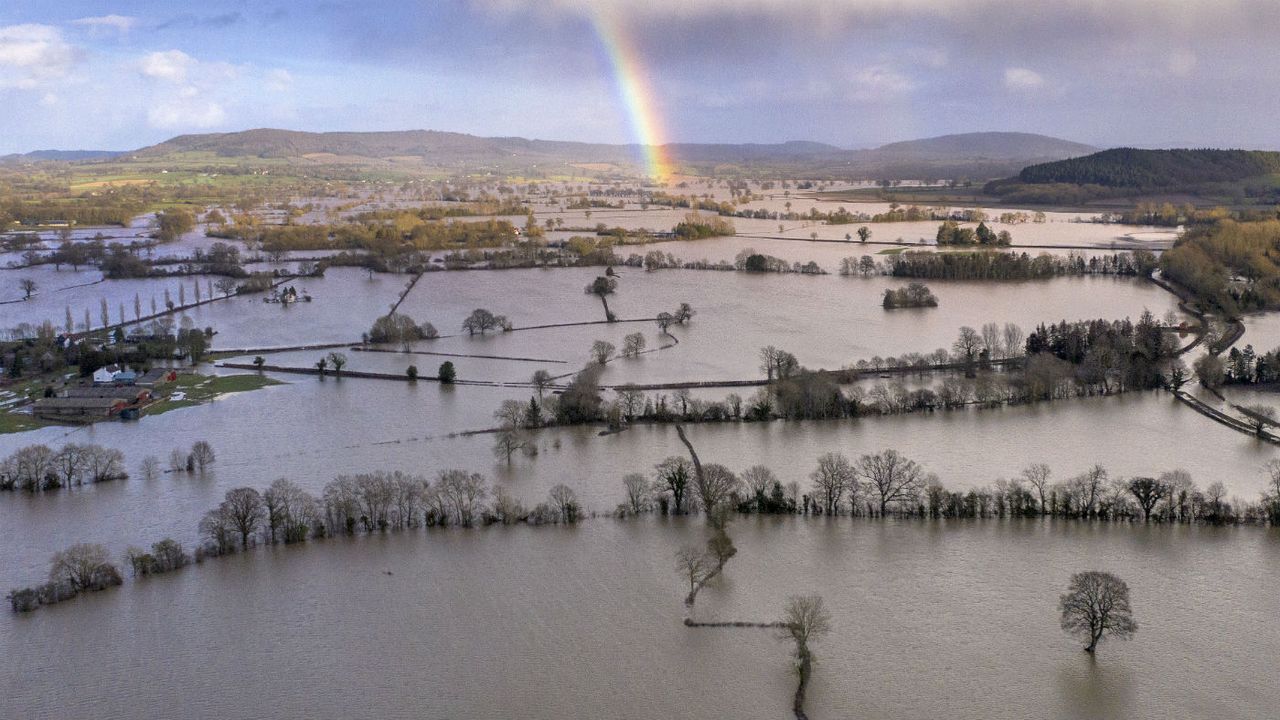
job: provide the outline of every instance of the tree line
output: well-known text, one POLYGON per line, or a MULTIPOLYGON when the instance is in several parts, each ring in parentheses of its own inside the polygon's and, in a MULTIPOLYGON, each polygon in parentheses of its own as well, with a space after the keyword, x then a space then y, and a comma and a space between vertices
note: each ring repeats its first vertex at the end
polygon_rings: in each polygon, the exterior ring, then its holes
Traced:
POLYGON ((1149 277, 1158 265, 1155 255, 1145 249, 1086 258, 1083 254, 1072 253, 1065 257, 1046 253, 1033 256, 1025 252, 1017 253, 986 251, 960 252, 941 252, 909 250, 878 261, 870 255, 842 258, 839 274, 843 276, 861 276, 883 275, 904 278, 949 280, 980 280, 987 281, 1047 279, 1066 276, 1101 275, 1149 277))
POLYGON ((35 444, 18 449, 0 461, 0 490, 20 490, 38 492, 125 479, 129 476, 124 469, 124 456, 121 451, 94 444, 67 443, 56 451, 44 444, 35 444))
MULTIPOLYGON (((125 564, 139 577, 174 571, 204 559, 246 551, 260 544, 291 544, 332 537, 430 527, 529 524, 572 524, 585 515, 574 491, 562 483, 551 488, 545 501, 528 508, 503 488, 493 487, 483 475, 459 469, 441 470, 433 480, 401 472, 378 472, 337 476, 316 496, 288 479, 277 479, 263 492, 247 486, 228 490, 219 504, 204 514, 198 524, 200 544, 190 556, 180 544, 167 538, 152 545, 150 552, 133 546, 125 551, 125 564)), ((74 597, 81 592, 102 590, 122 584, 121 573, 102 545, 77 544, 53 556, 48 583, 10 591, 8 598, 14 611, 25 612, 74 597)))
POLYGON ((721 507, 740 514, 794 514, 811 516, 890 517, 946 519, 989 519, 1049 517, 1080 520, 1198 524, 1280 524, 1280 461, 1271 461, 1266 468, 1267 485, 1255 502, 1229 497, 1221 480, 1200 487, 1186 470, 1176 469, 1154 476, 1118 477, 1096 464, 1075 475, 1058 480, 1048 464, 1030 463, 1007 479, 998 479, 992 484, 965 489, 950 489, 923 465, 890 448, 852 458, 835 451, 818 456, 804 486, 794 480, 784 482, 766 465, 755 465, 737 473, 718 463, 703 466, 711 481, 698 482, 691 462, 676 455, 655 464, 649 474, 629 473, 623 476, 624 499, 613 512, 617 518, 648 514, 683 515, 721 507))

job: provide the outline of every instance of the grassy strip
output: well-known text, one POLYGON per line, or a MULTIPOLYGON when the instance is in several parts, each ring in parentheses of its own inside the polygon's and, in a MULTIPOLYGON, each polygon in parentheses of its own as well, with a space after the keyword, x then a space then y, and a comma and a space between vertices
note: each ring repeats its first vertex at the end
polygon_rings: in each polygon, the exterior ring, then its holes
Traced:
POLYGON ((186 395, 185 399, 177 401, 161 400, 150 405, 142 413, 147 416, 159 415, 169 411, 194 406, 208 402, 221 395, 255 390, 269 386, 282 384, 281 381, 260 374, 242 374, 222 376, 210 376, 194 374, 182 374, 174 384, 165 389, 170 393, 181 390, 186 395))

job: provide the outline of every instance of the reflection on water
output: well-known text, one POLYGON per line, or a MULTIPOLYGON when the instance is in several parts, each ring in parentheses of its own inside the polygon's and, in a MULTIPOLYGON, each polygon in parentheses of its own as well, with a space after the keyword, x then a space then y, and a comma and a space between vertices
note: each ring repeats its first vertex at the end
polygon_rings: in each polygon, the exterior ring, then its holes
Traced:
MULTIPOLYGON (((762 629, 685 629, 681 594, 669 560, 680 543, 702 541, 701 522, 652 518, 636 521, 593 520, 575 528, 491 528, 477 531, 443 530, 274 548, 220 560, 21 617, 0 617, 0 652, 23 663, 6 663, 0 717, 97 715, 164 719, 181 702, 184 717, 493 717, 578 718, 599 717, 786 718, 794 680, 787 646, 762 629)), ((1280 539, 1256 528, 1224 533, 1206 544, 1202 528, 1097 525, 1063 535, 1069 524, 1034 521, 942 522, 744 517, 729 528, 740 553, 698 598, 697 619, 772 620, 791 593, 822 593, 834 617, 834 632, 815 647, 819 659, 808 705, 814 717, 1164 718, 1169 717, 1267 717, 1280 698, 1269 662, 1280 636, 1270 621, 1280 581, 1280 539), (1101 645, 1095 665, 1058 627, 1056 601, 1072 571, 1094 567, 1117 570, 1131 584, 1140 631, 1133 641, 1101 645), (1152 534, 1157 541, 1134 543, 1134 533, 1152 534)))

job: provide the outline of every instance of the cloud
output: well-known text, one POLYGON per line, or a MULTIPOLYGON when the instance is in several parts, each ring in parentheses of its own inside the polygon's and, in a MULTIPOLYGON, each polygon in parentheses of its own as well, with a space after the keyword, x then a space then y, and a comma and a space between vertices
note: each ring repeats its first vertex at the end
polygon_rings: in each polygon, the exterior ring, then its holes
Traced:
MULTIPOLYGON (((153 90, 147 115, 148 123, 153 127, 166 130, 182 128, 203 129, 227 123, 228 115, 224 102, 229 97, 234 98, 237 93, 246 91, 242 84, 236 84, 248 66, 238 66, 223 62, 203 62, 179 49, 148 53, 136 62, 136 67, 140 75, 151 82, 153 90)), ((286 78, 277 74, 269 74, 268 81, 281 84, 286 78)))
POLYGON ((166 51, 154 52, 144 57, 139 64, 139 70, 144 76, 154 79, 176 83, 181 83, 185 81, 190 70, 197 64, 196 60, 182 51, 174 49, 166 51))
POLYGON ((289 90, 292 86, 293 82, 293 78, 289 71, 281 68, 277 68, 267 72, 265 78, 265 87, 270 90, 278 92, 283 92, 289 90))
POLYGON ((877 65, 860 70, 854 73, 851 79, 852 83, 852 89, 851 98, 857 100, 870 100, 894 98, 908 94, 916 88, 916 82, 910 78, 887 66, 877 65))
POLYGON ((0 87, 35 88, 49 81, 60 79, 80 60, 81 52, 64 40, 59 30, 52 26, 36 24, 21 24, 0 27, 0 87))
POLYGON ((157 129, 208 128, 217 126, 227 122, 227 112, 218 102, 201 97, 200 93, 193 88, 187 87, 175 96, 161 102, 148 110, 148 123, 157 129))
POLYGON ((137 19, 133 17, 110 14, 105 16, 85 17, 71 21, 73 25, 87 27, 91 32, 114 31, 120 34, 126 34, 137 25, 137 19))
POLYGON ((1008 89, 1018 91, 1025 91, 1038 89, 1044 86, 1045 81, 1042 75, 1032 70, 1022 67, 1009 67, 1004 70, 1003 78, 1004 86, 1008 89))

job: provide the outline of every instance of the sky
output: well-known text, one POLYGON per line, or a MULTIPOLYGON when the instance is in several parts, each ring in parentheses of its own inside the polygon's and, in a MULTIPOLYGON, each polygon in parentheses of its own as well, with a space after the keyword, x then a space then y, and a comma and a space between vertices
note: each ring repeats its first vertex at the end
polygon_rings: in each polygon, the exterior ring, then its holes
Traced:
POLYGON ((309 1, 5 0, 0 5, 0 154, 50 148, 132 150, 179 134, 275 127, 312 131, 425 129, 591 142, 774 142, 809 139, 852 148, 957 132, 1004 130, 1042 133, 1097 145, 1280 148, 1280 57, 1272 37, 1280 22, 1277 0, 415 0, 309 1), (621 73, 615 61, 618 46, 627 47, 621 73))

